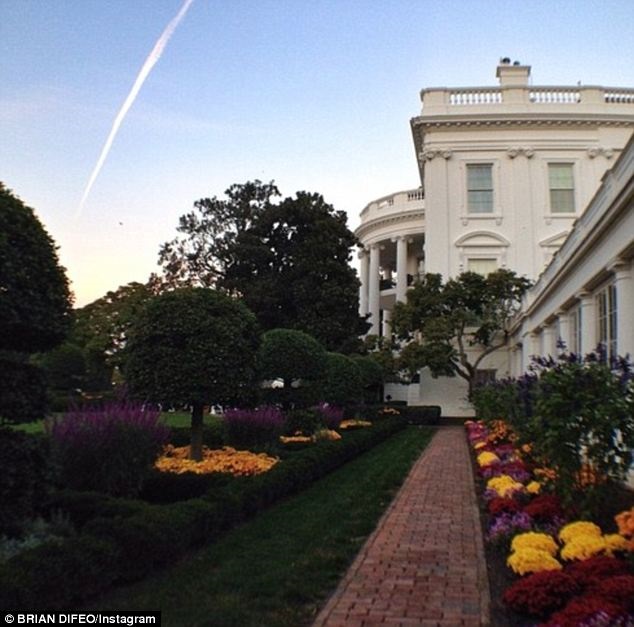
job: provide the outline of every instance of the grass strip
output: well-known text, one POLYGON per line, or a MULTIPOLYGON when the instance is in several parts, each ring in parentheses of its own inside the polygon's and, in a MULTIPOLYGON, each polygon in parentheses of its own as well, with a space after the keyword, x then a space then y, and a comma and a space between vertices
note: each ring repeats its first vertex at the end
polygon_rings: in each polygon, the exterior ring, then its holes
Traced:
POLYGON ((119 589, 96 602, 91 609, 136 610, 162 609, 162 624, 167 626, 196 625, 223 626, 296 627, 310 623, 326 598, 333 590, 407 475, 409 470, 431 438, 433 429, 409 427, 312 485, 309 489, 267 510, 248 523, 230 532, 216 543, 176 563, 173 567, 134 585, 119 589))

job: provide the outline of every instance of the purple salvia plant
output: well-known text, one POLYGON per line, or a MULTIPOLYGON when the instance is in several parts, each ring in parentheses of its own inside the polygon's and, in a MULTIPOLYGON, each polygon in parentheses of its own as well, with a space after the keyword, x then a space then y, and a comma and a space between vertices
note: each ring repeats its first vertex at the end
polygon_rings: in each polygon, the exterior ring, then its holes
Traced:
POLYGON ((533 526, 532 518, 527 514, 523 512, 512 513, 514 514, 504 513, 497 516, 490 525, 487 534, 487 540, 494 543, 508 540, 510 536, 521 532, 530 530, 533 526))
POLYGON ((74 407, 53 424, 51 431, 51 436, 54 443, 63 447, 69 447, 82 446, 91 442, 99 441, 103 442, 111 439, 116 431, 122 427, 127 427, 140 430, 149 435, 158 445, 166 443, 169 433, 169 428, 160 422, 160 412, 158 408, 135 401, 125 400, 120 400, 111 403, 107 403, 100 407, 74 407))

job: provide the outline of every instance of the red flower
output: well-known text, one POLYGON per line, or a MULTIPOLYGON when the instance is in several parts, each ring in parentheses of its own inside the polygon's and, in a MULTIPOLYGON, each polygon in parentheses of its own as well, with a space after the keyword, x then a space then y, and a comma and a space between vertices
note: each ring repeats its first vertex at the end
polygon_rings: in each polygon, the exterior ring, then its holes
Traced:
POLYGON ((514 500, 510 498, 496 497, 489 502, 488 507, 489 514, 496 516, 502 513, 515 513, 521 510, 520 505, 514 500))
POLYGON ((607 615, 611 620, 623 615, 624 611, 620 606, 613 604, 601 598, 588 596, 574 598, 566 605, 564 609, 554 614, 547 623, 540 627, 578 627, 596 614, 600 612, 607 615))
POLYGON ((630 610, 634 611, 634 575, 620 575, 607 578, 590 588, 588 592, 590 595, 599 597, 620 606, 625 610, 630 610))
POLYGON ((625 562, 614 557, 600 556, 596 556, 588 559, 572 563, 566 567, 565 572, 570 575, 581 585, 586 588, 591 586, 595 586, 605 579, 616 576, 629 574, 629 568, 625 562))
POLYGON ((543 617, 562 607, 571 597, 581 592, 581 586, 573 577, 561 571, 543 571, 532 574, 515 582, 504 594, 503 602, 516 612, 537 617, 543 617))
POLYGON ((556 495, 544 494, 534 498, 524 507, 523 511, 531 516, 536 521, 544 523, 550 522, 556 518, 564 518, 564 512, 560 500, 556 495))

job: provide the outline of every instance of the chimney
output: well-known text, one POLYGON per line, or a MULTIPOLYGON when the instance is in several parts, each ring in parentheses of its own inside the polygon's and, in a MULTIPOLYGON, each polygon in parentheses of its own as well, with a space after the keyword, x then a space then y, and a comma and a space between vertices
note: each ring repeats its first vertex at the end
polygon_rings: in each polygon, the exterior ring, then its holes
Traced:
POLYGON ((521 65, 519 61, 516 61, 511 64, 510 58, 506 57, 501 59, 497 67, 496 76, 499 78, 500 86, 522 87, 528 85, 528 79, 530 75, 531 66, 525 65, 521 65))

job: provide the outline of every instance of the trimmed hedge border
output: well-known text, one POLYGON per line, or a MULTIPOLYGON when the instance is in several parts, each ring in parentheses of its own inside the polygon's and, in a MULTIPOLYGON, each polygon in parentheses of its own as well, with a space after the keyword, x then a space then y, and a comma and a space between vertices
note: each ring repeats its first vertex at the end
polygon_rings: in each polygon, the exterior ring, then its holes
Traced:
POLYGON ((386 418, 374 423, 372 428, 351 432, 338 442, 323 442, 293 454, 264 474, 236 479, 209 491, 205 496, 167 505, 153 505, 140 501, 117 499, 94 493, 61 492, 51 501, 50 507, 67 513, 79 529, 79 535, 66 541, 46 543, 15 556, 0 566, 0 608, 66 609, 104 591, 113 585, 142 579, 155 569, 175 561, 189 549, 214 541, 220 534, 282 498, 297 493, 319 478, 375 446, 406 426, 405 421, 399 418, 386 418))

